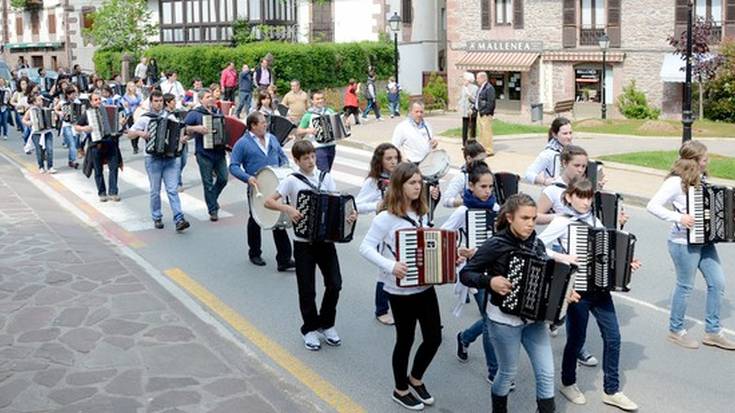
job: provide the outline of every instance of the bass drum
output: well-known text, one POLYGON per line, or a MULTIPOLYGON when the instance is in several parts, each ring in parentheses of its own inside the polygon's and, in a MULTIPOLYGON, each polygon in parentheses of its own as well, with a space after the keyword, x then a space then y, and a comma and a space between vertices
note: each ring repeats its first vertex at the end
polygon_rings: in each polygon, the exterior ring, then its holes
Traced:
POLYGON ((450 158, 447 152, 442 149, 435 150, 426 155, 424 159, 419 162, 418 167, 423 178, 428 182, 437 182, 448 173, 450 166, 450 158))
POLYGON ((258 189, 251 187, 248 190, 248 199, 250 207, 250 213, 253 218, 263 229, 267 230, 277 228, 282 229, 291 227, 292 223, 287 214, 266 208, 264 204, 267 198, 275 193, 279 184, 290 175, 294 172, 291 168, 266 166, 257 172, 255 176, 258 183, 258 189))

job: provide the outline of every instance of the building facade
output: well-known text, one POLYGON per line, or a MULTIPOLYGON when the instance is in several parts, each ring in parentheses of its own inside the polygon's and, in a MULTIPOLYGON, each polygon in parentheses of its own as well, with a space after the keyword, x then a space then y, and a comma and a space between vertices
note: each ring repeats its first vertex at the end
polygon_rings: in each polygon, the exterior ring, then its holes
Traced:
POLYGON ((21 56, 30 67, 43 67, 56 70, 63 67, 70 67, 79 63, 84 70, 93 70, 92 57, 95 47, 82 35, 82 28, 91 26, 91 16, 99 2, 90 0, 28 0, 26 8, 18 9, 11 7, 10 0, 2 0, 2 25, 3 57, 11 67, 15 66, 21 56))
MULTIPOLYGON (((670 59, 671 50, 667 38, 676 32, 680 33, 686 29, 687 0, 447 0, 448 55, 447 60, 450 106, 456 105, 461 85, 462 73, 486 71, 496 91, 498 109, 526 113, 536 104, 542 102, 547 113, 559 102, 574 100, 575 117, 599 117, 602 94, 602 52, 598 40, 604 33, 609 39, 609 47, 606 53, 605 82, 605 100, 614 113, 614 105, 624 86, 635 80, 636 87, 644 91, 650 104, 661 109, 665 115, 672 116, 681 110, 682 85, 679 80, 663 76, 663 71, 671 72, 671 68, 662 67, 664 63, 676 65, 677 59, 670 59)), ((696 14, 715 22, 716 32, 711 42, 717 43, 725 36, 735 36, 735 0, 695 0, 696 14)))

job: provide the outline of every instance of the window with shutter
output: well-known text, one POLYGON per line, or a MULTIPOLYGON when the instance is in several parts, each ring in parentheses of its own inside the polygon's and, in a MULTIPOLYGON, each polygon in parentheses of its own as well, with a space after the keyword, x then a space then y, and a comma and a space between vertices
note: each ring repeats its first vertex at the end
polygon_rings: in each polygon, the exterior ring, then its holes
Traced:
POLYGON ((32 11, 30 16, 31 18, 31 31, 33 35, 38 35, 39 33, 39 27, 40 25, 39 12, 35 10, 33 11, 32 11))
POLYGON ((515 0, 513 4, 513 25, 515 29, 523 29, 524 23, 524 4, 523 0, 515 0))
POLYGON ((735 0, 726 0, 725 12, 724 33, 725 37, 735 37, 735 0))
POLYGON ((621 0, 608 0, 607 5, 607 32, 610 42, 610 47, 617 48, 621 47, 621 0))
POLYGON ((577 46, 577 9, 576 5, 578 0, 563 0, 562 4, 563 10, 563 20, 562 45, 566 48, 572 48, 577 46))
POLYGON ((402 22, 404 23, 408 23, 408 24, 412 23, 412 1, 410 0, 402 0, 402 8, 401 12, 402 22))
POLYGON ((49 14, 48 19, 48 33, 51 34, 55 34, 56 32, 56 15, 52 14, 49 14))
POLYGON ((19 38, 23 36, 23 19, 22 15, 20 16, 16 16, 15 23, 16 34, 19 38))
POLYGON ((490 30, 491 26, 490 21, 490 8, 491 6, 489 2, 493 0, 480 0, 481 8, 481 30, 490 30))

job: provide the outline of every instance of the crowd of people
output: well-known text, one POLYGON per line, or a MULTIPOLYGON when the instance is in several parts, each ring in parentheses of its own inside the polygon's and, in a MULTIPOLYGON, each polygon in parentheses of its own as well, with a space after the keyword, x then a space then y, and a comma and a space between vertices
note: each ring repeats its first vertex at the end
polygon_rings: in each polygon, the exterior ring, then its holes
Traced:
MULTIPOLYGON (((494 412, 508 412, 508 399, 517 379, 520 346, 527 352, 535 375, 538 411, 555 412, 555 369, 551 343, 557 327, 542 321, 532 321, 500 311, 494 300, 508 294, 513 286, 506 271, 511 253, 522 251, 573 265, 577 257, 570 254, 567 228, 574 222, 597 228, 604 226, 591 210, 594 197, 606 180, 587 180, 588 153, 573 142, 571 121, 557 117, 549 129, 547 145, 522 177, 526 182, 546 187, 537 201, 520 192, 500 202, 493 187, 498 185, 487 161, 493 154, 490 128, 494 111, 493 89, 482 72, 475 87, 469 75, 465 83, 466 107, 462 108, 464 166, 442 193, 436 183, 427 185, 418 164, 440 147, 419 101, 410 104, 408 116, 395 127, 391 141, 375 147, 368 174, 356 198, 357 212, 345 218, 350 221, 375 213, 359 249, 362 256, 377 268, 374 315, 382 324, 394 326, 396 333, 392 361, 393 380, 392 399, 409 410, 419 410, 436 403, 422 379, 442 343, 441 312, 435 286, 400 287, 410 268, 395 255, 396 230, 431 226, 429 203, 441 203, 453 212, 440 228, 467 234, 467 210, 488 210, 495 218, 493 236, 477 248, 457 248, 460 302, 473 293, 480 314, 474 325, 456 334, 456 355, 460 362, 466 362, 469 344, 482 336, 494 412), (423 339, 410 362, 417 324, 423 339), (475 119, 480 132, 473 134, 475 119)), ((182 172, 188 158, 187 143, 192 139, 210 221, 218 221, 219 197, 231 175, 248 186, 248 192, 259 191, 258 172, 266 166, 285 167, 293 162, 296 167, 265 200, 265 207, 284 213, 295 223, 305 218, 293 203, 300 190, 336 191, 336 183, 330 173, 336 155, 335 142, 316 142, 312 118, 337 113, 326 105, 323 91, 304 92, 298 80, 290 81, 291 90, 281 99, 276 96, 270 60, 265 57, 253 74, 246 64, 238 75, 232 62, 223 70, 220 81, 205 88, 198 78, 187 91, 170 71, 161 79, 155 62, 143 59, 135 69, 135 78, 125 84, 87 76, 77 68, 70 74, 62 74, 49 90, 20 77, 13 93, 0 78, 0 89, 10 97, 0 107, 0 132, 11 114, 26 143, 26 152, 35 152, 40 173, 53 173, 53 139, 60 134, 68 151, 68 167, 76 169, 82 156, 85 174, 94 176, 100 202, 120 202, 116 173, 123 163, 119 144, 123 136, 130 140, 134 153, 151 143, 150 123, 165 118, 184 123, 180 149, 172 156, 158 156, 146 150, 145 164, 150 184, 150 211, 154 228, 164 228, 160 194, 162 182, 171 207, 176 232, 188 229, 178 193, 183 190, 182 172), (206 117, 220 114, 223 107, 238 118, 246 112, 246 131, 232 148, 229 160, 224 146, 205 148, 206 117), (68 105, 85 103, 91 109, 118 107, 123 130, 95 138, 94 111, 83 111, 78 118, 71 116, 68 105), (268 131, 268 117, 278 110, 278 102, 286 108, 284 115, 296 125, 290 159, 279 140, 268 131), (57 133, 51 128, 39 129, 33 113, 50 107, 60 120, 57 133), (109 172, 105 182, 104 164, 109 172)), ((674 224, 667 244, 677 272, 667 340, 686 348, 698 348, 699 342, 687 334, 683 323, 697 268, 702 271, 708 284, 704 344, 735 351, 735 344, 723 335, 719 319, 724 278, 714 244, 690 245, 685 232, 694 225, 694 219, 686 210, 686 189, 707 179, 707 147, 694 140, 683 145, 669 176, 647 206, 652 214, 674 224)), ((319 351, 322 343, 338 347, 342 342, 335 325, 342 280, 341 268, 334 242, 292 238, 284 228, 273 229, 278 271, 295 270, 305 349, 319 351), (316 304, 316 267, 325 281, 321 306, 316 304)), ((603 402, 629 412, 638 406, 623 393, 619 382, 621 334, 611 292, 576 289, 567 297, 566 338, 561 367, 561 393, 574 404, 586 404, 585 394, 577 387, 576 365, 595 366, 598 359, 584 347, 590 313, 595 317, 603 337, 603 402)), ((263 266, 261 228, 250 212, 247 224, 248 257, 253 265, 263 266)), ((358 83, 352 80, 345 93, 345 113, 359 122, 358 83)), ((374 72, 367 80, 367 105, 362 117, 372 110, 379 119, 374 72)), ((400 115, 396 101, 391 101, 390 116, 400 115)), ((388 89, 399 95, 400 87, 393 81, 388 89)), ((633 259, 631 269, 639 269, 641 262, 633 259)), ((623 223, 629 218, 621 212, 618 220, 623 223)))

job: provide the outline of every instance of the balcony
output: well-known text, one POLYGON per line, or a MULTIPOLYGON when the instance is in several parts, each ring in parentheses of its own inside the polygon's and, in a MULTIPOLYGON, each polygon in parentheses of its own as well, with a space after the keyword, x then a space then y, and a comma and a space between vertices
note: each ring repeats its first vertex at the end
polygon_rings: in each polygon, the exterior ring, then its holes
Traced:
POLYGON ((14 9, 22 11, 29 10, 37 10, 43 7, 43 0, 10 0, 10 6, 14 9))
POLYGON ((708 44, 715 45, 720 43, 723 35, 722 22, 712 21, 712 31, 710 36, 708 40, 708 44))
POLYGON ((604 28, 586 28, 582 27, 580 31, 580 46, 599 46, 599 38, 606 32, 604 28))

